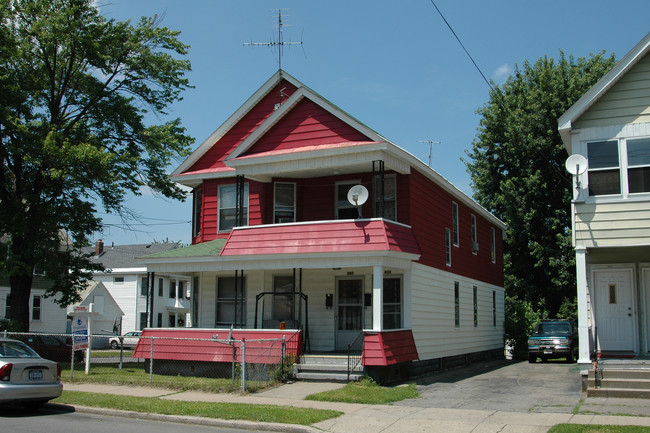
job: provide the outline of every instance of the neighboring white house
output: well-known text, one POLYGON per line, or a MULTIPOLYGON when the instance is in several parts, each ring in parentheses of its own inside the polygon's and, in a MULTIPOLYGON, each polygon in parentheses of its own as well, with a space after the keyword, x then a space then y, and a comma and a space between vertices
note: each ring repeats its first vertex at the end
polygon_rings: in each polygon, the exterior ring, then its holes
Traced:
MULTIPOLYGON (((30 313, 29 332, 60 333, 66 333, 66 309, 61 307, 53 301, 57 298, 45 298, 44 294, 47 289, 51 287, 52 283, 44 277, 35 275, 32 284, 29 308, 30 313)), ((9 277, 0 277, 0 318, 6 318, 11 305, 7 302, 10 291, 9 277)))
POLYGON ((103 284, 124 314, 122 321, 122 333, 143 329, 147 327, 166 327, 185 326, 191 320, 189 294, 191 283, 189 277, 155 273, 148 273, 145 265, 139 263, 138 258, 147 255, 172 250, 179 246, 175 243, 160 243, 104 246, 103 241, 98 240, 94 247, 88 247, 87 252, 94 252, 92 259, 104 265, 106 272, 95 273, 93 280, 103 284), (149 285, 153 286, 150 292, 149 285))
POLYGON ((80 295, 83 300, 67 307, 68 316, 73 316, 75 307, 89 307, 93 304, 91 317, 92 321, 91 334, 104 334, 118 332, 124 314, 123 312, 103 283, 98 281, 90 281, 80 295))
POLYGON ((575 191, 572 205, 574 244, 576 252, 579 330, 580 344, 579 362, 582 375, 586 377, 593 360, 600 358, 637 358, 650 356, 650 229, 650 34, 648 34, 597 83, 559 119, 559 128, 564 144, 570 155, 578 154, 585 158, 573 157, 578 164, 574 183, 575 191))

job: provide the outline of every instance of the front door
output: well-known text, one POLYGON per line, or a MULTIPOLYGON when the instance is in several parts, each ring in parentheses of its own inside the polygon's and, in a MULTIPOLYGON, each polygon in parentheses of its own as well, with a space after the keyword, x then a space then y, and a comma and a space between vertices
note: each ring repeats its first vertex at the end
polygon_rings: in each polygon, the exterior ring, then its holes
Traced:
POLYGON ((363 278, 343 278, 337 280, 336 334, 336 344, 335 346, 337 351, 347 351, 349 345, 358 335, 361 332, 363 324, 363 278))
POLYGON ((594 283, 596 335, 599 351, 618 351, 631 352, 635 351, 635 312, 633 282, 633 269, 604 269, 593 271, 593 277, 594 283))

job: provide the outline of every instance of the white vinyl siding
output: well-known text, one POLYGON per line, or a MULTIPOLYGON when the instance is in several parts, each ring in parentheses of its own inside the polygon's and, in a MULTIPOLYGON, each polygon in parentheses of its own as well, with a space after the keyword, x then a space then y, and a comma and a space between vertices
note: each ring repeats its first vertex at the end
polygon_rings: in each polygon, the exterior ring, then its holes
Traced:
POLYGON ((412 328, 420 359, 437 358, 503 348, 504 318, 504 288, 491 285, 414 263, 412 277, 412 328), (456 329, 454 318, 454 281, 459 281, 460 297, 460 327, 456 329), (473 286, 477 286, 478 310, 478 327, 473 327, 473 286), (492 311, 492 295, 495 291, 496 309, 496 326, 494 326, 492 311))
POLYGON ((599 246, 626 246, 641 245, 650 243, 650 200, 628 200, 603 203, 582 203, 576 205, 575 230, 576 246, 594 247, 599 246))
POLYGON ((650 81, 647 77, 650 73, 650 56, 646 55, 609 90, 596 102, 575 122, 573 129, 578 129, 611 125, 650 122, 650 81))

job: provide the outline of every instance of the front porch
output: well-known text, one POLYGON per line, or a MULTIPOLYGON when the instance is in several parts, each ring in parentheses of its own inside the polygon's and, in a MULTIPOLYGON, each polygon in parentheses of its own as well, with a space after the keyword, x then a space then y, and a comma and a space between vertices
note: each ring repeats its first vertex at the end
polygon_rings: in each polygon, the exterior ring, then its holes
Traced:
POLYGON ((606 357, 600 357, 593 363, 593 367, 588 373, 586 380, 583 380, 583 389, 589 397, 603 397, 636 398, 650 399, 650 356, 616 357, 612 354, 606 357))

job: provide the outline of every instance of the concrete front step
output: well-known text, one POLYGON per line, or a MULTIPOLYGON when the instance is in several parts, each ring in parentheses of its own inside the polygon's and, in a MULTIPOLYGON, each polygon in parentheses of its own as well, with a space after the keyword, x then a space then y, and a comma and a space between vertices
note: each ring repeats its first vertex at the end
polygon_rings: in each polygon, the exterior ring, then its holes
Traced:
MULTIPOLYGON (((303 355, 300 359, 300 363, 295 365, 295 378, 302 380, 348 382, 348 357, 345 355, 303 355)), ((349 380, 358 380, 363 376, 364 368, 360 363, 352 370, 349 380)))
POLYGON ((624 398, 637 398, 650 399, 650 389, 638 390, 640 389, 602 388, 597 389, 595 388, 587 388, 587 397, 601 397, 624 398))
POLYGON ((618 369, 608 367, 597 372, 593 370, 588 371, 587 386, 587 396, 596 397, 640 398, 650 399, 650 370, 646 369, 634 369, 630 368, 618 369))

